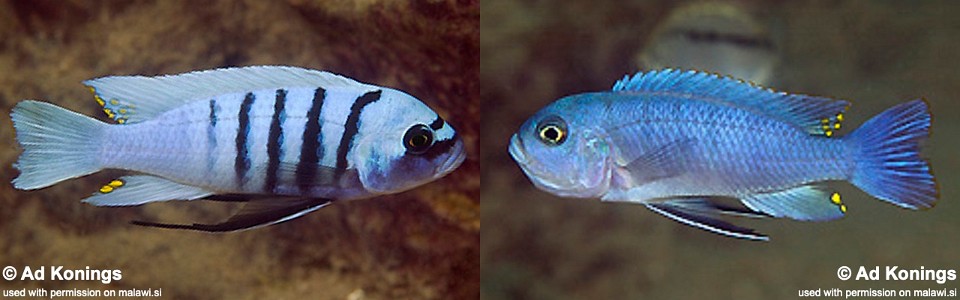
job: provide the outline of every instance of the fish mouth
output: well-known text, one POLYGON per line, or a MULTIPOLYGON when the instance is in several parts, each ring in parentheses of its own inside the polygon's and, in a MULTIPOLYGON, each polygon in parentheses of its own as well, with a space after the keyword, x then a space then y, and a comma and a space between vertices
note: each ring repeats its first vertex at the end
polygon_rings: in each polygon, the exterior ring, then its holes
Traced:
POLYGON ((461 139, 457 139, 452 149, 452 155, 448 156, 446 160, 442 162, 438 169, 438 177, 444 176, 450 173, 461 165, 465 161, 466 155, 465 147, 461 139))
POLYGON ((523 142, 516 133, 511 138, 508 151, 517 164, 523 172, 537 187, 548 191, 552 191, 558 189, 558 185, 548 182, 544 182, 544 178, 548 177, 549 173, 537 169, 536 162, 526 155, 523 145, 523 142))
POLYGON ((589 186, 573 177, 575 176, 567 177, 558 175, 545 169, 543 165, 539 164, 536 158, 527 154, 524 150, 523 141, 518 135, 514 134, 511 138, 508 151, 523 172, 538 189, 563 197, 580 198, 593 198, 598 196, 598 191, 596 187, 589 186))
POLYGON ((521 167, 525 165, 530 162, 527 157, 526 157, 522 148, 522 141, 516 133, 511 138, 509 146, 508 151, 511 156, 521 167))

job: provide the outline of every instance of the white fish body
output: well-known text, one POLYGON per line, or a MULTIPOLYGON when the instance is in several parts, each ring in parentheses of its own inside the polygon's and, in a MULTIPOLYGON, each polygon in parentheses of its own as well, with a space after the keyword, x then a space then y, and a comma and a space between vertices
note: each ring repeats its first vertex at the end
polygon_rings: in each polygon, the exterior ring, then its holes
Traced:
POLYGON ((130 170, 143 174, 125 176, 106 185, 83 202, 104 206, 135 205, 158 201, 226 197, 250 201, 243 211, 225 223, 214 225, 180 225, 141 223, 145 225, 216 231, 228 231, 282 222, 329 204, 330 200, 358 199, 404 191, 446 175, 464 160, 463 145, 455 131, 432 110, 414 97, 397 90, 360 83, 331 73, 291 67, 261 66, 213 70, 158 77, 123 76, 107 77, 86 81, 108 115, 121 124, 109 125, 44 102, 24 101, 18 104, 11 114, 23 152, 16 166, 22 173, 13 182, 17 189, 36 189, 108 168, 130 170))

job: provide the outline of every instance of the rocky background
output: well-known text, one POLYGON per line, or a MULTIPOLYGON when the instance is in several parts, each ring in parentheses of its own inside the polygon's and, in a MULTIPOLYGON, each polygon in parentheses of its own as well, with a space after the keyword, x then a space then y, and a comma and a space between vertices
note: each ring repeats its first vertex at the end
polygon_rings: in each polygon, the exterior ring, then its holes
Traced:
POLYGON ((222 203, 170 202, 126 208, 96 208, 78 201, 121 172, 108 171, 36 191, 15 191, 9 183, 18 173, 11 165, 19 154, 8 112, 0 118, 0 183, 0 266, 63 266, 67 269, 120 269, 123 279, 106 285, 96 281, 0 282, 0 288, 161 289, 167 299, 475 299, 479 293, 479 124, 479 1, 473 0, 187 1, 0 1, 0 110, 7 112, 21 99, 40 99, 107 121, 81 80, 102 76, 128 74, 155 75, 221 67, 272 64, 293 65, 335 72, 364 82, 397 88, 420 98, 452 123, 465 139, 469 158, 457 171, 442 180, 403 194, 362 201, 339 203, 282 225, 232 234, 211 234, 143 228, 127 224, 130 220, 139 219, 179 222, 218 222, 237 207, 222 203))
POLYGON ((527 117, 559 97, 577 93, 606 90, 626 74, 637 72, 635 57, 643 49, 651 32, 674 8, 688 1, 569 1, 483 0, 481 27, 481 100, 484 104, 482 134, 483 183, 481 214, 487 226, 481 234, 481 299, 773 299, 796 298, 800 289, 836 288, 851 289, 956 289, 958 281, 941 284, 931 281, 840 281, 836 274, 838 267, 898 266, 902 269, 960 269, 960 203, 960 158, 955 154, 960 152, 960 75, 960 2, 936 1, 910 2, 852 1, 734 1, 761 19, 777 41, 781 60, 771 86, 779 90, 827 96, 849 100, 853 103, 840 134, 844 134, 890 106, 923 96, 929 101, 934 117, 931 137, 924 148, 940 185, 941 199, 935 208, 925 211, 907 211, 879 201, 845 183, 835 183, 850 211, 844 219, 819 224, 783 220, 739 221, 771 236, 771 242, 761 243, 729 239, 679 224, 636 205, 603 203, 596 200, 560 198, 535 189, 507 154, 508 139, 527 117))

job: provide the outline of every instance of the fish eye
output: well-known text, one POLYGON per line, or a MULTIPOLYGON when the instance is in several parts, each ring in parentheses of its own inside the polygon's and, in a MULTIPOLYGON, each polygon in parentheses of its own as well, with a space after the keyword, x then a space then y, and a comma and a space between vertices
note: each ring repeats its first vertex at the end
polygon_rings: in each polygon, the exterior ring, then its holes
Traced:
POLYGON ((538 139, 545 144, 549 146, 555 146, 560 145, 567 139, 567 130, 566 123, 561 118, 554 116, 550 116, 541 121, 537 127, 538 139))
POLYGON ((415 154, 424 154, 432 145, 434 140, 433 133, 426 125, 418 124, 409 128, 406 132, 403 138, 404 147, 405 147, 408 153, 415 154))

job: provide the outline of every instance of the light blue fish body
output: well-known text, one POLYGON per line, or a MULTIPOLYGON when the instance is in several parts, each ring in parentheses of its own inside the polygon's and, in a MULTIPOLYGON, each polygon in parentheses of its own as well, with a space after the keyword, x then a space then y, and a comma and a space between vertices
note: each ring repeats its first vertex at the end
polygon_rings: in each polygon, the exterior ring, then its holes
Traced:
POLYGON ((746 239, 767 240, 767 236, 718 220, 719 216, 781 217, 809 221, 824 221, 842 217, 847 210, 838 194, 828 191, 824 181, 846 180, 875 197, 905 208, 918 209, 932 207, 938 196, 936 183, 928 165, 919 155, 921 141, 928 136, 931 118, 925 102, 917 100, 898 105, 873 118, 849 135, 837 136, 844 113, 849 104, 845 101, 776 92, 746 83, 705 73, 666 70, 637 74, 617 82, 612 91, 581 94, 563 98, 549 105, 530 118, 511 139, 509 152, 537 187, 560 196, 634 202, 682 223, 725 235, 746 239), (737 199, 745 208, 732 206, 723 199, 737 199))
POLYGON ((113 76, 85 81, 106 113, 120 124, 110 125, 47 103, 29 100, 18 103, 11 114, 23 152, 16 166, 22 173, 12 182, 17 189, 36 189, 105 169, 123 169, 141 173, 122 177, 102 187, 84 202, 102 206, 137 205, 154 201, 208 199, 249 202, 242 211, 225 223, 214 225, 182 225, 139 223, 143 225, 216 231, 231 231, 286 221, 329 204, 331 200, 359 199, 404 191, 446 175, 460 165, 465 155, 462 143, 453 128, 422 102, 402 91, 361 83, 335 74, 292 67, 260 66, 192 72, 173 76, 113 76))

